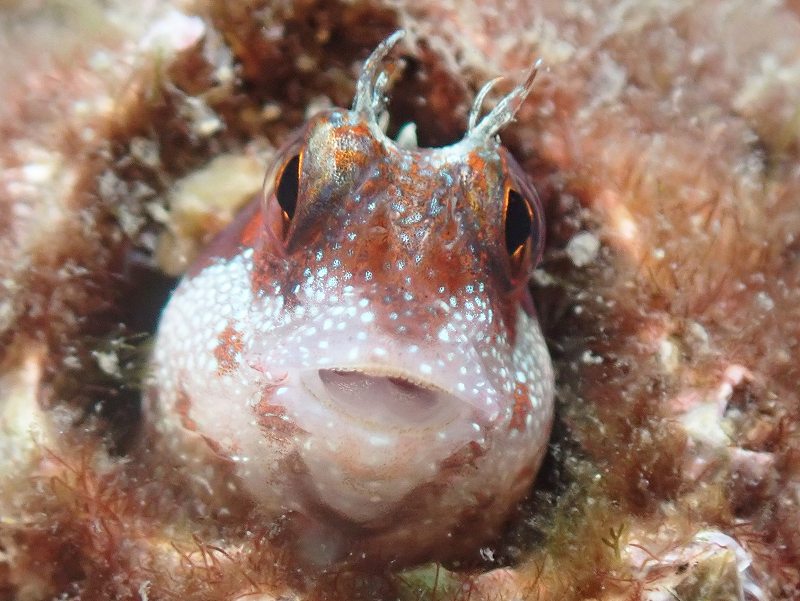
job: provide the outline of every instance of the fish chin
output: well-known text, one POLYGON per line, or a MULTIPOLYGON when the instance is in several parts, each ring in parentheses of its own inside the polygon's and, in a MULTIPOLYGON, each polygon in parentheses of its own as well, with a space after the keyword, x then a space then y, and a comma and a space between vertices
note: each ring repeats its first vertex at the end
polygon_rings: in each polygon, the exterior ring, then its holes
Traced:
POLYGON ((308 473, 307 483, 320 503, 349 521, 365 523, 383 516, 395 509, 416 487, 436 479, 443 461, 457 450, 480 436, 471 420, 472 409, 468 403, 432 382, 421 380, 406 372, 386 367, 372 365, 356 367, 301 370, 297 379, 301 386, 288 388, 282 397, 293 421, 307 433, 299 452, 308 473))

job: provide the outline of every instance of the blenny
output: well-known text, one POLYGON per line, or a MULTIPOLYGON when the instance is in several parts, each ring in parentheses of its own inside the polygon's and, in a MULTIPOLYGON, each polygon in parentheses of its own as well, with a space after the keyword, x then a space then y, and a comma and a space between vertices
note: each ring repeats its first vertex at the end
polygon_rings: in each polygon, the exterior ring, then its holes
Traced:
MULTIPOLYGON (((297 523, 297 545, 310 561, 321 565, 352 559, 403 564, 458 556, 493 537, 532 482, 545 451, 552 420, 554 375, 527 285, 543 246, 543 210, 527 177, 497 137, 529 93, 535 70, 481 119, 481 105, 493 82, 477 94, 464 139, 442 148, 421 148, 389 139, 379 124, 389 77, 382 63, 403 34, 400 30, 380 44, 363 66, 352 110, 334 109, 315 115, 282 149, 267 176, 262 200, 244 210, 188 272, 165 307, 158 331, 144 415, 156 437, 189 470, 204 470, 216 460, 229 466, 223 485, 253 504, 266 519, 285 516, 297 523)), ((205 470, 202 477, 214 491, 214 478, 205 470)))

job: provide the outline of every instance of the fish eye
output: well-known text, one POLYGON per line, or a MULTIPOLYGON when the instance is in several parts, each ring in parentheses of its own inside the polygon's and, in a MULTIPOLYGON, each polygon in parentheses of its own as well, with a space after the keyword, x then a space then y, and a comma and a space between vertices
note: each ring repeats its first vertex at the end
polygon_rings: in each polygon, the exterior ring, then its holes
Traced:
POLYGON ((302 157, 300 152, 290 158, 283 164, 276 177, 275 192, 277 201, 282 210, 283 216, 286 224, 293 218, 296 208, 299 190, 299 185, 302 157))
POLYGON ((533 227, 533 218, 531 205, 516 189, 506 187, 504 218, 505 238, 506 249, 514 267, 519 267, 525 254, 530 241, 533 227))

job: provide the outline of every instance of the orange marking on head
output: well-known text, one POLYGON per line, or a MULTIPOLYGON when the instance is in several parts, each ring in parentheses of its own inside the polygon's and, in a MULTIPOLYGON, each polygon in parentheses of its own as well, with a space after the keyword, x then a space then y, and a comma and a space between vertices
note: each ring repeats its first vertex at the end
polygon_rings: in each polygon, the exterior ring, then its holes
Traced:
POLYGON ((226 375, 232 373, 238 366, 238 356, 241 352, 243 348, 243 344, 240 333, 234 328, 232 323, 229 323, 223 331, 218 335, 218 344, 214 350, 214 356, 217 361, 218 366, 217 371, 218 375, 226 375))
POLYGON ((275 386, 270 386, 263 391, 260 399, 253 409, 258 424, 264 435, 274 439, 288 439, 304 431, 288 418, 286 410, 283 406, 274 404, 271 402, 275 386))
POLYGON ((467 467, 474 469, 476 468, 476 461, 486 454, 486 449, 475 441, 471 441, 454 452, 441 462, 441 469, 449 469, 458 470, 467 467))
POLYGON ((468 155, 467 162, 471 169, 475 173, 484 173, 486 169, 486 161, 482 158, 475 152, 473 152, 468 155))
POLYGON ((334 160, 337 165, 354 165, 360 167, 364 167, 369 162, 370 158, 363 152, 350 148, 336 148, 333 153, 334 160))
POLYGON ((198 426, 194 420, 188 416, 191 408, 191 401, 188 394, 182 390, 178 390, 177 397, 175 404, 175 409, 180 419, 182 426, 186 429, 192 431, 197 431, 198 426))
POLYGON ((509 430, 523 431, 526 427, 526 419, 530 413, 531 405, 528 387, 525 384, 517 383, 514 392, 514 405, 512 409, 512 414, 509 426, 509 430))
POLYGON ((482 223, 485 219, 486 211, 484 206, 486 199, 492 197, 488 192, 489 185, 487 181, 486 174, 488 169, 486 161, 475 152, 472 152, 467 155, 467 163, 475 177, 470 188, 466 194, 466 198, 471 209, 482 223))

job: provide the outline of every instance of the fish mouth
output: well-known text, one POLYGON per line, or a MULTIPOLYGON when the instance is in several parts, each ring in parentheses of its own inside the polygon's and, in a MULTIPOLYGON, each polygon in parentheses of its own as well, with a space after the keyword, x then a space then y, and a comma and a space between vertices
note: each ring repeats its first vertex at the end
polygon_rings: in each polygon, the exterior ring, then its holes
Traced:
POLYGON ((464 400, 431 382, 404 371, 383 366, 360 366, 356 367, 312 369, 303 373, 300 378, 308 391, 323 404, 335 411, 372 429, 381 430, 420 430, 443 429, 451 422, 466 414, 469 407, 464 400))

